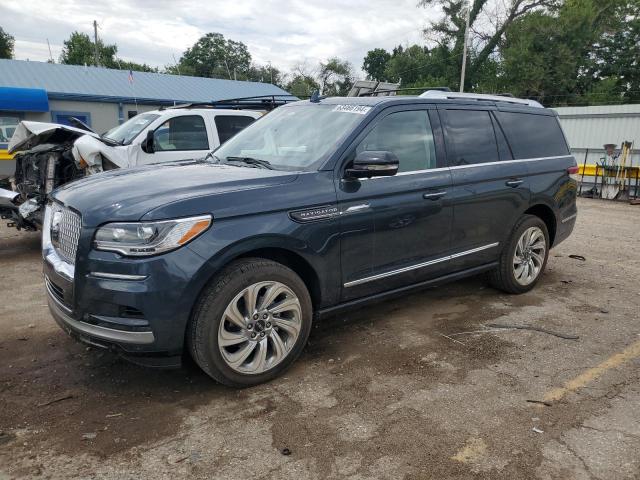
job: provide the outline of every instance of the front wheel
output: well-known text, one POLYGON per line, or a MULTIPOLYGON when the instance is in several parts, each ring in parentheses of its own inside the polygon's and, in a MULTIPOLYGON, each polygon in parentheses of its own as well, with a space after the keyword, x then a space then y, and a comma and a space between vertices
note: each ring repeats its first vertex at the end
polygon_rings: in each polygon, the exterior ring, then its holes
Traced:
POLYGON ((191 354, 198 365, 213 378, 221 383, 235 387, 252 386, 275 378, 293 363, 303 350, 311 330, 312 306, 307 288, 298 275, 286 266, 269 260, 255 258, 234 262, 216 277, 202 296, 189 327, 188 341, 191 354))
POLYGON ((510 237, 501 254, 498 268, 490 272, 488 276, 491 285, 508 293, 524 293, 532 289, 539 280, 546 266, 550 245, 548 230, 545 223, 538 217, 531 215, 524 215, 516 225, 510 237))

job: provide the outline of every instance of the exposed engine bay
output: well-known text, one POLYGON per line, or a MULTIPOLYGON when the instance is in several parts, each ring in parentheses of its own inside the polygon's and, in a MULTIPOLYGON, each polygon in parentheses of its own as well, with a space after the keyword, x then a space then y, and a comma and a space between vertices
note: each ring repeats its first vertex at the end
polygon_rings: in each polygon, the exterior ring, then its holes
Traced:
POLYGON ((46 202, 48 194, 55 188, 85 175, 85 172, 77 167, 72 155, 71 146, 67 144, 58 145, 45 144, 39 145, 28 151, 15 154, 16 170, 13 182, 16 191, 19 195, 16 200, 19 205, 17 215, 12 215, 10 219, 18 229, 35 230, 42 222, 43 207, 46 202))
POLYGON ((15 176, 10 179, 11 190, 0 189, 0 217, 4 220, 8 220, 8 225, 19 229, 36 230, 42 226, 44 208, 49 193, 59 186, 90 174, 97 173, 104 169, 119 168, 112 161, 103 162, 100 153, 93 150, 86 160, 75 144, 80 139, 85 139, 85 143, 97 143, 105 146, 98 135, 85 129, 55 124, 36 122, 21 122, 15 132, 9 145, 9 152, 17 152, 14 157, 16 164, 15 176))

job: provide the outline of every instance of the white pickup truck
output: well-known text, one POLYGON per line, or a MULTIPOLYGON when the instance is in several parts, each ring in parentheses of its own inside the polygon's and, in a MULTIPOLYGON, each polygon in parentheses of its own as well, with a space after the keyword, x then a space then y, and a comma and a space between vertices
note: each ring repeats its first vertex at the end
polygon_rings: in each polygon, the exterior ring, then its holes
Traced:
POLYGON ((11 181, 12 190, 0 189, 0 216, 15 227, 33 230, 41 225, 43 206, 49 193, 55 188, 77 178, 107 170, 193 159, 202 159, 211 151, 263 115, 265 111, 247 110, 236 110, 229 108, 206 108, 183 106, 150 111, 138 115, 101 135, 94 132, 79 122, 77 127, 48 123, 24 121, 19 124, 9 143, 9 153, 15 152, 15 173, 11 181))
POLYGON ((20 123, 9 144, 9 152, 25 150, 47 143, 60 143, 50 141, 58 135, 73 141, 73 155, 80 167, 88 166, 92 173, 103 169, 102 161, 105 159, 113 165, 104 165, 105 170, 113 167, 126 168, 142 165, 203 157, 212 150, 261 116, 262 112, 246 110, 192 108, 168 108, 142 113, 101 135, 83 129, 57 124, 24 121, 20 123))

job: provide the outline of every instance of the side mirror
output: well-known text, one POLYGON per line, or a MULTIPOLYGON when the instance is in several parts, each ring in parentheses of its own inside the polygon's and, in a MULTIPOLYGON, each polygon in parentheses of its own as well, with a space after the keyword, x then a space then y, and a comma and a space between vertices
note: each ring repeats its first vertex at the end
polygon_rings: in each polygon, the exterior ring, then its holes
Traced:
POLYGON ((147 131, 146 139, 142 142, 141 147, 143 151, 149 154, 151 154, 155 152, 154 140, 154 133, 156 133, 152 130, 148 130, 150 131, 147 131))
POLYGON ((399 164, 399 160, 396 155, 388 151, 363 151, 357 154, 350 168, 345 169, 347 178, 367 178, 385 176, 393 176, 398 172, 399 164))

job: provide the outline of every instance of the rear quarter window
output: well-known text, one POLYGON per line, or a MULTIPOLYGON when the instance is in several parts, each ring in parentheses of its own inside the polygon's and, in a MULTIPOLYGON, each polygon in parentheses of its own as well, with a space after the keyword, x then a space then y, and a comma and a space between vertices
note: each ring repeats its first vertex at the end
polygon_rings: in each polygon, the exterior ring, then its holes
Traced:
POLYGON ((499 111, 495 113, 506 135, 515 159, 521 159, 569 155, 568 147, 556 116, 499 111))
POLYGON ((217 115, 215 118, 215 122, 218 133, 220 144, 224 143, 256 120, 252 117, 246 116, 237 116, 217 115))

